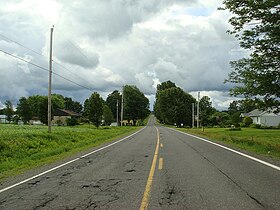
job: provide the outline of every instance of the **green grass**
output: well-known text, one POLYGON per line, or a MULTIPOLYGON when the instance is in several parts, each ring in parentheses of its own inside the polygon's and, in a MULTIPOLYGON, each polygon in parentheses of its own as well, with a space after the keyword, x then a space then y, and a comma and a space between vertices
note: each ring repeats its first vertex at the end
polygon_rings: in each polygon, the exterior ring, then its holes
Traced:
POLYGON ((280 129, 269 129, 269 130, 249 128, 242 128, 241 131, 229 131, 229 129, 223 128, 204 128, 204 132, 200 129, 187 129, 183 128, 179 130, 189 133, 194 134, 198 136, 205 137, 210 140, 213 140, 218 142, 222 142, 231 146, 249 151, 259 154, 267 156, 274 157, 280 160, 280 129))
POLYGON ((119 127, 101 127, 97 129, 95 127, 86 125, 71 127, 53 127, 51 134, 47 133, 47 126, 33 126, 11 125, 0 124, 0 180, 7 177, 21 173, 29 169, 53 162, 60 159, 101 144, 107 142, 114 140, 140 128, 141 127, 131 127, 127 126, 119 127))

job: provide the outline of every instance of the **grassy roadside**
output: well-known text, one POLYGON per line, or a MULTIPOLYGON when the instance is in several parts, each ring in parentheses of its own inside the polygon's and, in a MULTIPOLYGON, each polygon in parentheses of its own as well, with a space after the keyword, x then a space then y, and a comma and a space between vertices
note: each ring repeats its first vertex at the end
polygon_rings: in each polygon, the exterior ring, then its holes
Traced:
POLYGON ((21 173, 29 169, 44 165, 66 157, 87 149, 100 145, 103 143, 111 141, 126 135, 142 127, 132 127, 128 126, 118 127, 101 127, 97 129, 93 127, 86 126, 68 127, 53 127, 51 135, 47 131, 47 127, 43 126, 30 126, 6 125, 0 124, 0 180, 7 177, 21 173))
POLYGON ((252 152, 262 155, 275 158, 280 160, 280 130, 278 129, 273 130, 269 130, 249 128, 244 128, 240 131, 229 131, 229 129, 223 128, 204 128, 204 132, 200 129, 189 129, 181 128, 177 130, 179 130, 202 137, 218 142, 221 142, 232 146, 238 148, 252 152))

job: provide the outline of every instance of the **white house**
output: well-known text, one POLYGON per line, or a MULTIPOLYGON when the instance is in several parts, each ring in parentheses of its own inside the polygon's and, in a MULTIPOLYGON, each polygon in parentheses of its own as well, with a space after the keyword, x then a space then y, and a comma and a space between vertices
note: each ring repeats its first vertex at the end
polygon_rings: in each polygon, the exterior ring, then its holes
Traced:
POLYGON ((242 112, 241 117, 245 117, 247 116, 252 118, 254 124, 256 124, 264 126, 268 126, 277 127, 280 123, 280 113, 274 113, 273 110, 262 111, 257 109, 254 110, 248 113, 243 113, 242 112))
POLYGON ((0 115, 0 123, 8 123, 7 118, 6 120, 7 116, 5 115, 0 115))

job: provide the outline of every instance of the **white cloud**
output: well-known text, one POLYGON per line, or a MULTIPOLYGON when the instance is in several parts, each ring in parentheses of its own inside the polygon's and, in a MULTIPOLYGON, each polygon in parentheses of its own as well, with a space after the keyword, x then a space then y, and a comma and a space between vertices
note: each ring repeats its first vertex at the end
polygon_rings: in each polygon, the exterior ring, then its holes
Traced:
MULTIPOLYGON (((54 72, 104 95, 127 84, 133 84, 137 86, 152 100, 156 91, 155 86, 160 82, 171 80, 187 91, 207 91, 213 95, 213 104, 218 107, 225 107, 231 99, 222 94, 231 86, 222 84, 230 71, 229 62, 247 53, 239 50, 238 42, 225 31, 230 27, 227 21, 230 15, 223 11, 217 11, 217 7, 221 5, 221 0, 198 1, 174 0, 113 0, 80 1, 52 0, 48 1, 24 0, 14 0, 7 2, 0 1, 0 49, 19 56, 48 69, 49 44, 50 28, 54 23, 54 58, 60 65, 54 63, 54 72), (39 55, 4 38, 1 34, 34 50, 43 56, 39 55), (44 12, 51 9, 51 13, 44 12), (216 90, 217 94, 213 94, 216 90)), ((0 97, 0 102, 10 98, 16 101, 19 97, 35 94, 47 94, 47 73, 33 66, 21 62, 0 53, 1 70, 0 75, 0 84, 3 93, 0 97)), ((54 91, 69 96, 73 96, 75 100, 83 101, 91 92, 54 75, 54 91)))

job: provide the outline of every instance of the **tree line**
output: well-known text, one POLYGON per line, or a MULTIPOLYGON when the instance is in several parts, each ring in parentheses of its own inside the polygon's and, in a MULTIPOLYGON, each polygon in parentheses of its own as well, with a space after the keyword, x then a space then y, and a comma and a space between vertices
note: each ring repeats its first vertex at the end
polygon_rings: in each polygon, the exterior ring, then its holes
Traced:
MULTIPOLYGON (((52 102, 52 114, 55 109, 63 109, 73 111, 82 115, 84 122, 88 122, 93 124, 97 127, 103 123, 104 125, 108 125, 117 120, 117 115, 119 116, 118 121, 120 121, 122 97, 121 92, 115 90, 104 100, 97 91, 92 93, 90 97, 84 101, 83 106, 80 102, 74 101, 70 97, 65 97, 59 94, 52 94, 51 98, 52 102)), ((42 123, 47 124, 48 96, 34 95, 27 97, 22 97, 20 98, 15 111, 14 110, 11 101, 6 101, 5 104, 6 108, 0 110, 0 114, 4 114, 7 116, 7 120, 17 122, 20 120, 26 124, 33 118, 38 118, 42 123)), ((123 104, 124 120, 132 121, 134 126, 138 120, 142 120, 148 116, 150 112, 149 109, 149 101, 141 91, 136 86, 130 85, 125 85, 123 88, 123 104)))
MULTIPOLYGON (((157 86, 156 100, 154 106, 154 111, 155 115, 160 122, 165 124, 174 125, 179 126, 177 127, 186 126, 191 127, 193 114, 192 113, 192 103, 195 109, 194 115, 196 115, 197 101, 193 96, 183 90, 171 81, 167 81, 162 83, 157 86)), ((259 109, 264 106, 265 102, 259 99, 246 99, 238 101, 234 101, 230 103, 228 110, 219 111, 213 107, 210 97, 204 95, 199 101, 199 126, 215 127, 228 127, 233 125, 237 127, 242 126, 249 126, 251 122, 250 119, 242 119, 240 116, 241 113, 247 113, 255 109, 259 109)), ((195 121, 195 127, 197 122, 195 121)))

